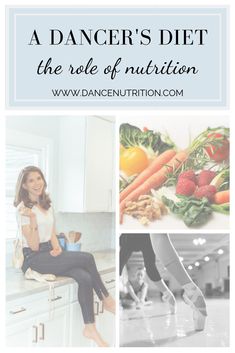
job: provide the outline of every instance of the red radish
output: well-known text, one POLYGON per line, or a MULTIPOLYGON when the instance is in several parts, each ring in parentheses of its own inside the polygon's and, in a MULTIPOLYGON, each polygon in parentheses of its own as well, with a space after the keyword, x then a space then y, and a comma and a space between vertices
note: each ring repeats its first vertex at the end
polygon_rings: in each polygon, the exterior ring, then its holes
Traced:
POLYGON ((187 196, 191 196, 194 192, 196 188, 196 187, 195 183, 191 180, 189 179, 185 179, 181 177, 178 181, 177 185, 176 186, 176 194, 187 196))
POLYGON ((216 194, 216 190, 215 186, 211 185, 207 185, 199 187, 195 190, 194 195, 196 198, 200 199, 204 197, 205 197, 211 202, 213 202, 214 196, 215 192, 216 194))
POLYGON ((208 170, 202 170, 198 176, 197 179, 197 183, 200 188, 200 186, 209 185, 212 180, 213 180, 216 175, 216 172, 208 170))
POLYGON ((195 172, 192 170, 188 170, 186 171, 185 171, 180 174, 179 173, 178 182, 181 178, 185 179, 188 179, 192 181, 196 184, 197 180, 195 172))

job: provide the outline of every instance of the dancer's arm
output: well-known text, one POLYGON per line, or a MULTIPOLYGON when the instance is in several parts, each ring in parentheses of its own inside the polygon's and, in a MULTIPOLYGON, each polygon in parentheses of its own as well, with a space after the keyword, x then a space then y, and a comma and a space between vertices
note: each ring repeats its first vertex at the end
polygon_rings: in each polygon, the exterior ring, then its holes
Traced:
POLYGON ((137 303, 141 302, 140 301, 140 300, 137 295, 136 295, 132 286, 128 280, 127 285, 128 292, 133 300, 137 303))
POLYGON ((148 288, 148 284, 146 283, 145 282, 140 292, 139 298, 142 303, 144 303, 146 299, 147 295, 148 288))

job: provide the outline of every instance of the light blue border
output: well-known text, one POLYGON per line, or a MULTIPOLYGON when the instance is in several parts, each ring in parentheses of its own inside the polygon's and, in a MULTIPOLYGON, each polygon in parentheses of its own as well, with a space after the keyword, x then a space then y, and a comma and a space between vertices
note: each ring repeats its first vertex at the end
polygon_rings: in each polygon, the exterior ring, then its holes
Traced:
POLYGON ((8 7, 7 10, 7 54, 8 71, 7 104, 10 107, 57 107, 80 108, 92 107, 107 108, 125 108, 135 107, 154 108, 182 108, 195 107, 193 108, 216 107, 228 107, 228 32, 227 28, 228 22, 228 7, 222 7, 164 7, 147 7, 143 8, 121 7, 111 7, 113 8, 99 7, 96 8, 92 7, 70 7, 66 8, 56 7, 34 7, 30 8, 26 7, 8 7), (155 100, 153 101, 148 99, 134 100, 127 102, 124 98, 118 101, 114 100, 110 100, 104 104, 102 100, 88 100, 74 99, 72 100, 64 99, 60 101, 56 99, 44 99, 40 102, 36 99, 29 101, 26 96, 24 100, 19 100, 14 92, 20 89, 15 82, 15 67, 14 62, 16 55, 14 45, 14 40, 16 28, 14 23, 16 16, 43 15, 69 15, 73 14, 73 16, 86 14, 95 15, 110 14, 119 16, 125 14, 145 15, 151 13, 152 16, 165 15, 180 15, 189 13, 193 15, 216 15, 220 16, 221 50, 220 72, 221 76, 220 95, 220 99, 213 99, 206 101, 204 97, 196 101, 192 99, 186 102, 182 99, 178 100, 173 99, 155 100))

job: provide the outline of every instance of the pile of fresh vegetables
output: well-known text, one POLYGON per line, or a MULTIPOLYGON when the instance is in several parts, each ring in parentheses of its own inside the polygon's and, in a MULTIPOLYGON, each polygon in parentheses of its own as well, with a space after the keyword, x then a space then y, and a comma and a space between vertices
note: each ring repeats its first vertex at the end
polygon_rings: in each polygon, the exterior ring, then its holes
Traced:
POLYGON ((229 213, 229 129, 225 127, 209 128, 204 131, 197 136, 186 150, 178 151, 176 146, 169 136, 145 128, 142 130, 129 124, 122 124, 120 128, 120 141, 121 145, 120 152, 120 221, 122 222, 123 216, 128 202, 136 201, 144 195, 150 194, 164 203, 171 212, 181 217, 184 222, 187 226, 199 226, 207 222, 214 212, 229 213), (170 197, 168 192, 164 194, 157 192, 161 189, 166 191, 168 188, 174 191, 170 197))
MULTIPOLYGON (((144 127, 143 131, 137 127, 133 126, 129 124, 122 124, 120 128, 120 168, 122 172, 124 172, 125 177, 134 176, 134 177, 145 169, 146 169, 150 162, 158 155, 169 149, 174 147, 174 145, 167 135, 164 135, 145 128, 144 127)), ((122 175, 121 183, 120 187, 123 188, 123 182, 125 185, 125 180, 122 175)))

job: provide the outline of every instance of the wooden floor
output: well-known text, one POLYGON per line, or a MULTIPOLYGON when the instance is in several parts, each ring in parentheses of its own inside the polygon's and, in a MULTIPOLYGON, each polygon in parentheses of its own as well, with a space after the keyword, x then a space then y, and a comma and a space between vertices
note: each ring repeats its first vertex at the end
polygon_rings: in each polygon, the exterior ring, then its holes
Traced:
POLYGON ((229 299, 207 299, 208 316, 204 332, 196 332, 194 328, 191 308, 181 301, 177 302, 177 313, 171 316, 166 303, 154 302, 152 306, 146 307, 142 310, 130 309, 120 309, 120 346, 135 347, 149 347, 153 346, 174 347, 225 347, 229 346, 229 299))

